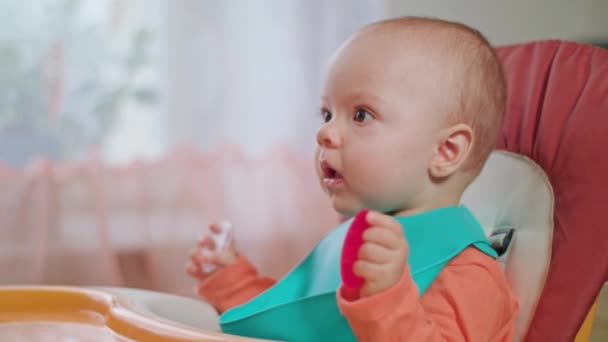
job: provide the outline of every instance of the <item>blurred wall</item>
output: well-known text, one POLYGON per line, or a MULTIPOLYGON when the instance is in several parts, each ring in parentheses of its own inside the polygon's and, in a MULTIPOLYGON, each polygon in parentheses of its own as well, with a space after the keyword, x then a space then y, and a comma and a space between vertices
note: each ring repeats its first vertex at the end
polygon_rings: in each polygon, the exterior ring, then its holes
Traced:
POLYGON ((577 1, 561 0, 536 0, 532 1, 518 0, 501 1, 467 0, 452 1, 430 0, 389 0, 388 11, 390 16, 411 15, 420 15, 437 17, 462 22, 478 29, 487 36, 491 42, 498 45, 514 43, 532 40, 554 38, 580 41, 585 42, 608 42, 608 0, 581 0, 577 1))

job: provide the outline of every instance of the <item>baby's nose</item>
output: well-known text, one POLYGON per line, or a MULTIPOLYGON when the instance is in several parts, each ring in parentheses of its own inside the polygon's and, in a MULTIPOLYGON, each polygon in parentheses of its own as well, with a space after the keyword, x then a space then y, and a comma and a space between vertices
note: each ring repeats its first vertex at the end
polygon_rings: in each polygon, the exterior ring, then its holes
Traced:
POLYGON ((327 148, 337 148, 340 143, 340 139, 338 131, 330 124, 326 124, 322 127, 321 127, 317 133, 317 144, 322 147, 327 148))

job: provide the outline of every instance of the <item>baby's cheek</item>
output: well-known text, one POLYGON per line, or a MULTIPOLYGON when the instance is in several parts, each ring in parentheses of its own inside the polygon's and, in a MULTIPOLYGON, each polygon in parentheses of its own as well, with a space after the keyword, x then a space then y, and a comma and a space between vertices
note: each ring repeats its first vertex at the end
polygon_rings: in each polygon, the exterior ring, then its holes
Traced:
POLYGON ((367 163, 366 165, 361 167, 358 171, 354 187, 361 198, 368 206, 369 208, 378 209, 393 197, 393 191, 395 193, 394 182, 388 178, 387 178, 380 165, 372 163, 367 163))
POLYGON ((379 163, 382 162, 378 157, 373 155, 366 158, 357 157, 350 160, 349 165, 346 170, 351 174, 354 182, 356 182, 358 187, 368 187, 377 183, 382 180, 382 173, 383 165, 379 163))
POLYGON ((407 194, 414 191, 415 183, 414 176, 398 166, 390 163, 382 163, 382 160, 375 163, 369 163, 362 171, 359 184, 363 200, 371 205, 378 210, 389 211, 402 206, 404 201, 410 196, 407 194))

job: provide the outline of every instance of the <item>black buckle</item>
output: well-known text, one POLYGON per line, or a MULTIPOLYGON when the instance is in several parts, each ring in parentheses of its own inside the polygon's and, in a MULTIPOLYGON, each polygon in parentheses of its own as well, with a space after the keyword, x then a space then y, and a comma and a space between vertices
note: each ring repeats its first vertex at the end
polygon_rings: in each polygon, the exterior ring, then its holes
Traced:
POLYGON ((492 248, 497 252, 498 256, 501 256, 506 253, 512 241, 513 236, 516 229, 513 227, 501 227, 496 229, 489 235, 489 240, 492 248))

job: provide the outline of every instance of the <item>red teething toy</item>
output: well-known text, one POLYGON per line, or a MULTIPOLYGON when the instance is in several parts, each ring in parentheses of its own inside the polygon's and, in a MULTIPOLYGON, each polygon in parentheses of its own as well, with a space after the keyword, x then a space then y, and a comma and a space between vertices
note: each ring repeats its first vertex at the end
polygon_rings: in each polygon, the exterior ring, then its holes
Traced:
POLYGON ((343 284, 342 294, 346 300, 354 300, 359 298, 359 289, 363 286, 364 280, 353 272, 353 266, 358 258, 358 252, 363 243, 363 234, 366 229, 370 227, 366 219, 369 210, 361 210, 355 217, 346 234, 342 250, 341 259, 341 276, 343 284))

